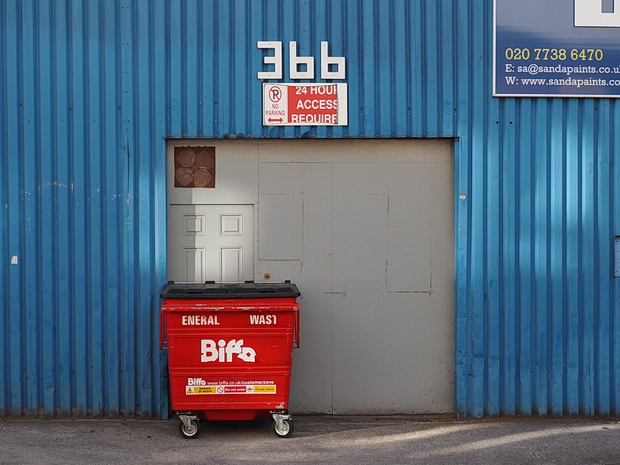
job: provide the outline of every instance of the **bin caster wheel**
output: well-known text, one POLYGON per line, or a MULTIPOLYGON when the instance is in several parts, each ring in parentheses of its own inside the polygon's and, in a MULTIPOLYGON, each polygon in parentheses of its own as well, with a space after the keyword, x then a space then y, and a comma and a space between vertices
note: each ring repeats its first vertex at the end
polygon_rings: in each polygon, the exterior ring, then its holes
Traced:
POLYGON ((289 418, 281 419, 274 419, 273 426, 273 430, 276 436, 283 438, 288 438, 293 434, 294 428, 293 420, 289 418))
POLYGON ((188 425, 186 425, 186 422, 182 421, 179 426, 179 429, 182 436, 187 439, 194 439, 198 437, 200 433, 200 423, 198 419, 194 420, 188 420, 188 425))

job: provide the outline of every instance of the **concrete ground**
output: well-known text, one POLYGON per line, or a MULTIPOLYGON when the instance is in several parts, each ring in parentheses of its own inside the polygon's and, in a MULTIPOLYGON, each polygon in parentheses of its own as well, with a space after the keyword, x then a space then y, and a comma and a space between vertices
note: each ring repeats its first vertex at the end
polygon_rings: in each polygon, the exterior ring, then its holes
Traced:
POLYGON ((444 417, 376 416, 299 416, 294 417, 295 433, 289 438, 277 438, 272 431, 271 418, 248 422, 202 422, 202 432, 198 438, 187 440, 178 433, 179 420, 47 420, 13 419, 0 420, 0 464, 7 464, 170 464, 198 463, 221 464, 448 464, 506 464, 620 464, 620 421, 577 419, 520 419, 460 421, 444 417))

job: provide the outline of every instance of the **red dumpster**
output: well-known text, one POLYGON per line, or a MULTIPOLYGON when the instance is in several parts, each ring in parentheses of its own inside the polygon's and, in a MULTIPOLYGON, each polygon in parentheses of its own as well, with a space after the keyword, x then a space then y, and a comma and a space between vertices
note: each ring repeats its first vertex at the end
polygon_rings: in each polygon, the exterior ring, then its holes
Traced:
POLYGON ((288 281, 284 283, 254 283, 226 284, 222 283, 188 284, 170 283, 162 288, 161 327, 160 346, 168 349, 168 366, 172 409, 181 421, 180 432, 185 438, 196 438, 200 431, 200 420, 248 420, 271 415, 274 420, 274 433, 280 437, 289 437, 293 431, 293 422, 288 410, 293 347, 299 343, 299 308, 296 300, 300 293, 296 285, 288 281))

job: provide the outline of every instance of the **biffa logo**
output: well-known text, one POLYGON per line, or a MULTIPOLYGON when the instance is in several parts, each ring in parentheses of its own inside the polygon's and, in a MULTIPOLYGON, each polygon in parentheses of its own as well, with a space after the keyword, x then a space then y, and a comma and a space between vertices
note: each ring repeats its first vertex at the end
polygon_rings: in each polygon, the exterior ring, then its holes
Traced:
POLYGON ((222 339, 217 342, 208 339, 206 340, 201 340, 201 362, 212 362, 216 361, 221 362, 233 362, 233 354, 245 362, 255 362, 256 351, 250 347, 243 347, 244 342, 243 338, 239 340, 233 339, 228 342, 222 339))
POLYGON ((577 27, 612 27, 616 28, 620 27, 620 0, 574 0, 574 25, 577 27))

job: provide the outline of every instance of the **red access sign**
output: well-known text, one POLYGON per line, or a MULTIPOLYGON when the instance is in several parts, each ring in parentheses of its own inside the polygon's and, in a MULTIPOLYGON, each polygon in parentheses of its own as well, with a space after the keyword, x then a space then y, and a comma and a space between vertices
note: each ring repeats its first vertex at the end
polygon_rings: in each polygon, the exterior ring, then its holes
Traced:
POLYGON ((263 107, 263 125, 270 125, 347 125, 347 84, 264 84, 263 107))

